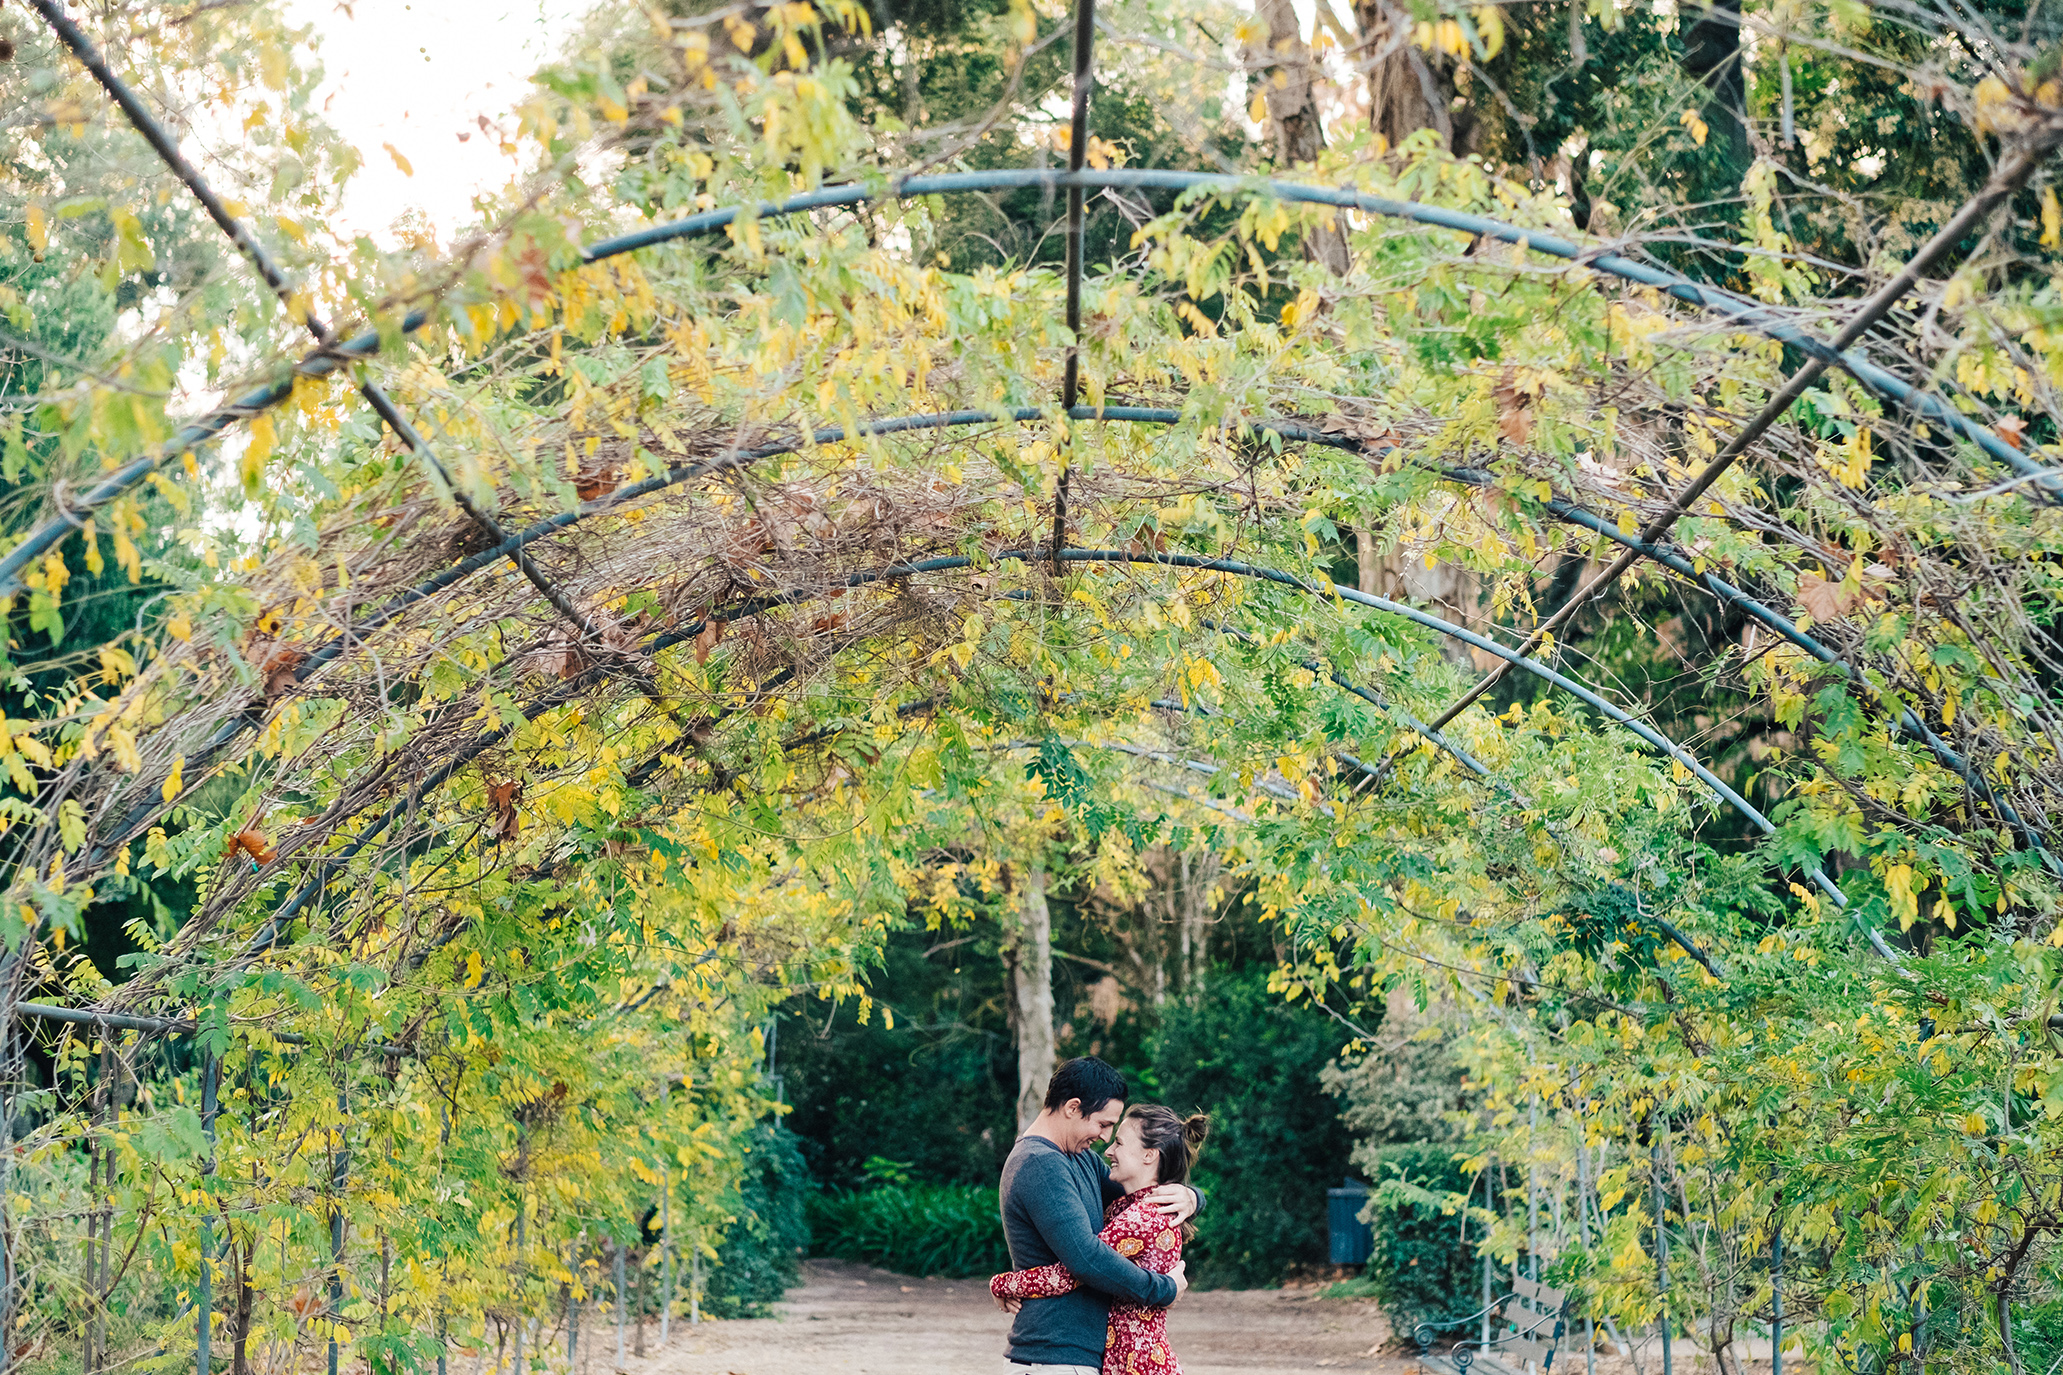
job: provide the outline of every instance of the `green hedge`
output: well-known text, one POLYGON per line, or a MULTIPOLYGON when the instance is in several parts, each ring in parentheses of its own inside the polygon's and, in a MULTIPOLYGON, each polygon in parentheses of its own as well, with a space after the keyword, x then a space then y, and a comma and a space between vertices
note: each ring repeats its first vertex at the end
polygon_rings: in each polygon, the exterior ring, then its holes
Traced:
POLYGON ((1407 1339, 1417 1322, 1461 1317, 1481 1307, 1481 1264, 1472 1242, 1462 1242, 1460 1213, 1442 1211, 1447 1196, 1468 1194, 1473 1181, 1459 1169, 1451 1143, 1419 1142, 1382 1147, 1361 1156, 1375 1189, 1368 1212, 1374 1248, 1363 1274, 1366 1291, 1378 1300, 1396 1333, 1407 1339))
POLYGON ((996 1187, 879 1181, 854 1190, 827 1189, 808 1196, 807 1209, 814 1254, 862 1262, 912 1276, 985 1277, 1010 1268, 996 1187))
POLYGON ((1257 1287, 1275 1284, 1298 1267, 1328 1262, 1327 1193, 1349 1170, 1352 1141, 1335 1100, 1321 1088, 1321 1075, 1342 1048, 1347 1034, 1319 1010, 1289 1004, 1266 988, 1267 970, 1213 970, 1201 990, 1167 1007, 1151 1042, 1152 1067, 1133 1084, 1134 1102, 1160 1102, 1183 1114, 1201 1109, 1212 1116, 1210 1135, 1199 1157, 1193 1180, 1208 1194, 1207 1209, 1196 1218, 1197 1236, 1184 1249, 1191 1279, 1202 1287, 1257 1287))
POLYGON ((800 1259, 808 1247, 810 1232, 805 1216, 809 1177, 794 1134, 784 1127, 767 1124, 755 1134, 746 1170, 729 1205, 737 1217, 719 1250, 716 1264, 707 1272, 701 1302, 705 1313, 722 1318, 763 1316, 799 1278, 800 1259))

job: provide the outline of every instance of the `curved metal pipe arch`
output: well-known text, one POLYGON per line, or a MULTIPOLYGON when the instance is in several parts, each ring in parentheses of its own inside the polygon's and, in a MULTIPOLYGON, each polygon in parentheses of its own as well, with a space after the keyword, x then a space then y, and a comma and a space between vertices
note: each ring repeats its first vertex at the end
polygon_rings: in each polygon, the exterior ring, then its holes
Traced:
MULTIPOLYGON (((473 555, 393 599, 354 634, 384 623, 413 602, 433 595, 528 544, 628 502, 716 470, 798 451, 804 440, 748 448, 718 459, 677 468, 621 489, 600 500, 535 523, 496 546, 473 555)), ((1556 496, 1541 505, 1557 518, 1608 538, 1675 572, 1753 618, 1853 682, 1859 675, 1832 649, 1803 631, 1793 621, 1669 548, 1646 543, 1578 504, 1556 496)), ((1999 798, 1983 776, 1907 708, 1901 707, 1897 727, 1920 741, 1992 807, 2055 872, 2063 875, 2063 863, 2049 850, 2044 837, 1999 798)), ((1037 407, 994 412, 967 410, 894 418, 863 424, 852 436, 841 426, 814 431, 808 445, 846 443, 855 437, 984 424, 1035 421, 1051 414, 1037 407)), ((1370 452, 1360 440, 1292 421, 1254 421, 1241 424, 1259 433, 1356 452, 1370 452)), ((1070 408, 1070 419, 1178 425, 1183 414, 1173 409, 1119 406, 1070 408)), ((335 658, 346 647, 348 636, 315 650, 295 673, 298 682, 335 658)), ((1440 472, 1451 480, 1479 486, 1494 486, 1495 478, 1485 470, 1448 467, 1440 472)))
MULTIPOLYGON (((1766 834, 1774 834, 1774 824, 1685 750, 1575 680, 1465 628, 1406 605, 1331 584, 1320 587, 1288 572, 1235 561, 1165 553, 1146 554, 1120 550, 1067 549, 1058 552, 1059 562, 1133 564, 1194 569, 1264 581, 1322 598, 1327 595, 1400 617, 1487 651, 1565 690, 1687 768, 1711 792, 1766 834)), ((414 810, 424 795, 442 786, 482 753, 507 739, 513 728, 505 724, 480 735, 409 788, 406 796, 353 836, 338 853, 313 857, 309 873, 279 902, 257 933, 244 944, 236 960, 252 958, 276 942, 300 912, 329 886, 331 878, 401 817, 414 810)), ((972 556, 950 555, 850 574, 838 586, 856 588, 911 575, 982 567, 972 556)), ((567 703, 602 677, 602 670, 593 668, 549 690, 519 710, 526 722, 567 703)), ((724 619, 737 619, 813 599, 831 588, 772 595, 725 609, 724 619)), ((1406 723, 1494 787, 1501 786, 1489 769, 1450 741, 1403 712, 1406 723)), ((703 625, 699 622, 655 636, 645 653, 656 654, 693 640, 703 625)), ((1050 562, 1053 552, 1036 548, 997 551, 992 561, 1050 562)), ((1840 908, 1849 905, 1845 893, 1818 867, 1807 875, 1840 908)), ((1877 952, 1896 963, 1897 957, 1873 927, 1865 935, 1877 952)), ((1379 698, 1333 674, 1333 681, 1388 711, 1379 698)), ((1671 935, 1702 963, 1706 957, 1689 941, 1671 935)), ((759 688, 764 689, 792 677, 786 669, 759 688)))
MULTIPOLYGON (((1867 386, 1962 436, 2039 485, 2048 498, 2059 490, 2055 476, 1935 396, 1920 392, 1851 351, 1846 354, 1775 316, 1765 305, 1615 253, 1592 253, 1554 234, 1524 230, 1486 217, 1346 190, 1227 175, 1150 169, 1095 170, 1072 166, 1066 174, 1040 169, 895 177, 880 183, 827 187, 777 203, 719 209, 601 241, 581 252, 589 263, 726 227, 743 215, 785 215, 878 199, 1031 187, 1066 188, 1074 199, 1089 188, 1269 195, 1279 200, 1353 210, 1510 243, 1654 288, 1844 368, 1867 386)), ((217 436, 236 420, 277 404, 292 392, 293 374, 281 382, 256 390, 183 430, 159 453, 124 466, 0 558, 0 591, 15 591, 28 564, 90 518, 90 512, 143 481, 167 458, 217 436)), ((1462 629, 1441 623, 1438 628, 1556 681, 1682 762, 1767 833, 1775 828, 1759 813, 1672 744, 1579 685, 1462 629)), ((294 375, 321 376, 378 349, 377 331, 338 343, 311 321, 323 345, 294 369, 294 375)), ((247 232, 210 201, 216 222, 251 256, 274 289, 284 292, 284 280, 247 232)), ((95 72, 147 138, 156 128, 146 109, 108 69, 95 72)), ((200 193, 199 179, 159 137, 153 141, 174 172, 200 193)), ((538 536, 527 532, 499 543, 496 553, 519 559, 524 546, 538 536)), ((84 60, 90 47, 59 15, 51 20, 84 60)), ((1915 718, 1911 719, 1940 758, 1961 763, 1915 718)), ((462 565, 433 581, 446 587, 472 570, 462 565)), ((402 322, 404 331, 419 327, 427 315, 415 311, 402 322)), ((324 663, 340 652, 341 638, 319 652, 324 663)), ((544 526, 561 529, 579 516, 571 513, 544 526)), ((1642 547, 1638 552, 1669 564, 1668 555, 1642 547)), ((1423 614, 1393 603, 1389 608, 1416 619, 1423 614)), ((1366 595, 1333 589, 1350 601, 1366 595)), ((958 417, 939 417, 938 424, 962 423, 958 417)), ((1829 653, 1817 656, 1848 671, 1829 653)), ((397 423, 389 408, 381 408, 382 418, 397 423)), ((1784 627, 1788 638, 1797 639, 1796 627, 1784 627)), ((1232 561, 1214 561, 1232 572, 1232 561)), ((2045 861, 2054 862, 2036 841, 2045 861)), ((660 482, 683 480, 668 474, 660 482)))
MULTIPOLYGON (((1652 288, 1840 367, 1866 386, 1931 423, 1957 434, 2038 487, 2049 500, 2063 495, 2063 474, 2042 467, 1939 397, 1912 386, 1853 350, 1837 354, 1828 343, 1783 321, 1768 306, 1619 254, 1594 251, 1546 232, 1524 230, 1494 219, 1417 203, 1273 180, 1151 169, 1026 170, 888 177, 877 183, 839 185, 756 206, 724 207, 600 241, 582 250, 581 261, 591 264, 630 252, 723 229, 743 216, 784 216, 884 199, 1029 188, 1166 190, 1268 195, 1287 202, 1354 210, 1513 244, 1652 288)), ((372 329, 306 354, 283 380, 257 388, 180 430, 157 453, 136 459, 105 477, 0 558, 0 595, 21 590, 21 575, 31 562, 84 524, 84 517, 143 482, 166 461, 218 437, 234 423, 277 405, 291 395, 295 376, 322 377, 379 352, 380 332, 372 329)), ((429 311, 415 310, 401 320, 401 333, 411 333, 429 322, 429 311)))

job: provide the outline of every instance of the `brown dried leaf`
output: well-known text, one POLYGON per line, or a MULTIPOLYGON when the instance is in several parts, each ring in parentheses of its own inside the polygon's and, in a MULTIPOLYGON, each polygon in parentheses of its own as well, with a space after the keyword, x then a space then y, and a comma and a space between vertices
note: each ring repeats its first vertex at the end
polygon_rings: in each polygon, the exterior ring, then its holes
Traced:
POLYGON ((610 463, 596 467, 584 469, 574 477, 574 486, 577 495, 582 502, 592 502, 615 491, 621 484, 621 470, 616 464, 610 463))
POLYGON ((514 841, 521 827, 516 805, 521 799, 522 784, 519 780, 488 784, 489 804, 494 812, 488 826, 488 836, 498 841, 514 841))
POLYGON ((264 694, 269 702, 294 686, 296 672, 308 657, 303 651, 277 641, 260 638, 251 641, 246 650, 253 668, 262 676, 264 694))
POLYGON ((1991 428, 2016 450, 2025 450, 2028 427, 2027 423, 2021 416, 2010 415, 2000 419, 1991 428))
POLYGON ((1506 441, 1515 445, 1523 445, 1529 441, 1533 428, 1533 398, 1528 387, 1520 383, 1514 370, 1507 368, 1492 392, 1497 405, 1499 432, 1506 441))
POLYGON ((710 654, 721 641, 725 633, 727 623, 719 619, 711 618, 704 621, 703 627, 694 639, 694 653, 698 664, 706 664, 710 654))
POLYGON ((231 840, 231 852, 241 851, 250 857, 254 868, 269 864, 276 858, 276 851, 254 826, 238 832, 231 840))
POLYGON ((1812 574, 1805 574, 1799 580, 1797 596, 1800 604, 1815 623, 1826 623, 1845 615, 1860 599, 1841 585, 1812 574))

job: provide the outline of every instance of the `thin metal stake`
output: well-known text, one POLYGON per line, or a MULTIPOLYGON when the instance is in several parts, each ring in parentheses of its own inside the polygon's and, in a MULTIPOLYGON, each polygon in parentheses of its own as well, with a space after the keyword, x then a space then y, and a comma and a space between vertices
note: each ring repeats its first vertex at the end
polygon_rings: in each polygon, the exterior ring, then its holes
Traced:
MULTIPOLYGON (((1491 1320, 1489 1312, 1493 1295, 1492 1257, 1486 1245, 1483 1268, 1483 1313, 1481 1325, 1481 1341, 1486 1350, 1491 1340, 1491 1320)), ((1486 1164, 1484 1171, 1486 1210, 1494 1213, 1494 1200, 1492 1192, 1492 1181, 1494 1177, 1495 1161, 1493 1156, 1486 1164)))
MULTIPOLYGON (((1781 1223, 1780 1210, 1772 1229, 1770 1259, 1772 1291, 1772 1314, 1771 1331, 1772 1353, 1772 1375, 1782 1375, 1783 1308, 1781 1291, 1782 1265, 1781 1223)), ((1777 1208, 1781 1208, 1781 1189, 1776 1194, 1777 1208)))
POLYGON ((626 1284, 625 1245, 620 1239, 614 1242, 614 1282, 616 1302, 616 1359, 615 1368, 620 1371, 626 1368, 626 1284))
MULTIPOLYGON (((200 1272, 196 1301, 196 1375, 211 1375, 212 1282, 213 1244, 211 1213, 203 1213, 200 1229, 200 1272)), ((220 1058, 209 1052, 203 1062, 201 1119, 208 1145, 208 1152, 202 1171, 204 1181, 216 1175, 216 1121, 218 1110, 220 1058)), ((204 1198, 204 1207, 212 1205, 204 1198)))
POLYGON ((1673 1375, 1670 1325, 1667 1302, 1669 1286, 1667 1262, 1667 1240, 1664 1219, 1665 1196, 1662 1185, 1662 1158, 1660 1133, 1657 1127, 1651 1142, 1651 1188, 1653 1200, 1659 1306, 1658 1323, 1661 1338, 1663 1375, 1673 1375))
POLYGON ((1539 1218, 1537 1170, 1533 1154, 1537 1151, 1537 1144, 1533 1139, 1539 1130, 1538 1099, 1536 1094, 1528 1104, 1529 1125, 1527 1186, 1528 1234, 1528 1262, 1529 1278, 1537 1283, 1540 1273, 1538 1222, 1539 1218))
POLYGON ((670 1243, 670 1170, 662 1157, 660 1169, 662 1187, 661 1210, 662 1232, 661 1240, 662 1254, 662 1303, 660 1329, 660 1343, 662 1348, 669 1342, 671 1309, 674 1295, 673 1260, 670 1243))
MULTIPOLYGON (((333 1195, 330 1220, 332 1267, 330 1283, 330 1302, 328 1316, 331 1328, 327 1357, 328 1375, 338 1375, 339 1347, 335 1333, 343 1305, 343 1270, 345 1231, 343 1195, 348 1182, 349 1152, 340 1145, 335 1160, 332 1179, 333 1195)), ((349 1110, 346 1090, 340 1086, 337 1101, 341 1121, 349 1110)))

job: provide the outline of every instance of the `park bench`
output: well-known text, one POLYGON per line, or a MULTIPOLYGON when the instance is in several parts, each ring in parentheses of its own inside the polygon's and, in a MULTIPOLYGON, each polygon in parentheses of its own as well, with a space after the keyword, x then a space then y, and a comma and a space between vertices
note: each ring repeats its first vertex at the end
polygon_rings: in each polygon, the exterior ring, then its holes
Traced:
POLYGON ((1473 1367, 1498 1375, 1522 1375, 1530 1365, 1541 1375, 1548 1375, 1564 1328, 1570 1301, 1565 1293, 1522 1277, 1514 1279, 1512 1292, 1473 1314, 1443 1322, 1421 1322, 1412 1331, 1422 1365, 1446 1375, 1466 1375, 1473 1367), (1482 1323, 1487 1314, 1491 1335, 1487 1341, 1480 1336, 1456 1341, 1443 1353, 1432 1350, 1441 1332, 1451 1330, 1467 1331, 1482 1323))

